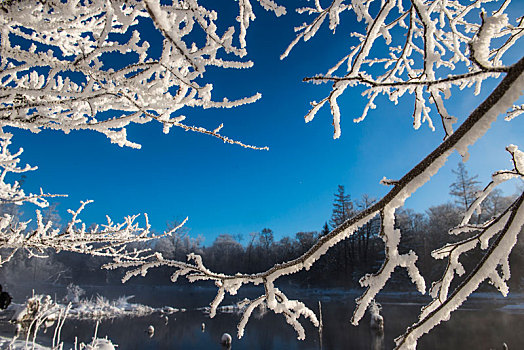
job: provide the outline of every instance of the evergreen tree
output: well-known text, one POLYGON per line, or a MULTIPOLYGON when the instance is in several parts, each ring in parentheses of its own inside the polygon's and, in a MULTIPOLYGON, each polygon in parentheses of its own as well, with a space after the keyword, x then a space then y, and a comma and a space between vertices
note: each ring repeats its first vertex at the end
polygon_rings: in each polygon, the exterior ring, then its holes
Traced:
POLYGON ((330 231, 330 230, 329 226, 327 222, 326 221, 320 233, 320 236, 324 236, 328 234, 330 231))
POLYGON ((339 226, 348 219, 354 214, 354 210, 350 195, 345 193, 344 185, 338 185, 338 189, 334 199, 333 208, 330 224, 331 227, 335 228, 339 226))
MULTIPOLYGON (((331 227, 335 228, 339 226, 351 217, 354 213, 353 204, 350 195, 345 193, 344 186, 338 185, 337 193, 335 193, 335 197, 333 205, 333 209, 330 224, 331 227)), ((354 236, 352 235, 342 243, 342 245, 336 248, 336 256, 340 270, 343 271, 342 279, 347 279, 352 273, 351 269, 353 260, 355 255, 355 245, 354 236)))

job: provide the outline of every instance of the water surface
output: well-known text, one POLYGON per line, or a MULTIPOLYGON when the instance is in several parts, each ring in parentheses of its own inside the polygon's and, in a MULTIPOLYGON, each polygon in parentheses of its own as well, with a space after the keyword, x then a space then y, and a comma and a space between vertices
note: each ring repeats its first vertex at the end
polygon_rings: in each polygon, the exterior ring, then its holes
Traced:
MULTIPOLYGON (((135 318, 120 318, 100 321, 98 328, 98 337, 108 336, 121 349, 221 349, 219 342, 221 335, 226 332, 233 336, 233 349, 320 349, 320 334, 308 320, 303 320, 307 336, 305 341, 296 340, 297 334, 282 316, 268 312, 264 314, 256 312, 247 325, 244 337, 240 340, 236 338, 236 327, 241 315, 234 313, 220 313, 213 319, 197 308, 208 305, 214 296, 215 288, 147 287, 125 288, 106 288, 92 287, 87 289, 88 294, 103 294, 111 299, 124 294, 135 294, 134 301, 156 307, 167 305, 186 308, 187 312, 178 312, 168 316, 167 323, 164 315, 158 314, 135 318), (146 332, 150 324, 156 329, 151 339, 146 332), (206 328, 202 332, 202 322, 206 328)), ((383 307, 382 313, 385 320, 385 331, 382 336, 370 329, 367 313, 359 326, 352 326, 349 322, 357 293, 338 290, 311 290, 282 288, 289 298, 299 298, 318 314, 318 300, 322 303, 323 320, 322 349, 390 349, 394 347, 394 338, 403 333, 407 326, 414 322, 425 299, 415 294, 403 293, 386 293, 377 298, 383 307)), ((451 320, 440 325, 419 341, 418 349, 501 349, 504 341, 510 349, 524 349, 524 310, 514 305, 524 305, 523 296, 516 296, 505 299, 495 294, 476 295, 460 309, 452 314, 451 320)), ((78 341, 87 342, 93 337, 96 321, 82 321, 68 320, 62 331, 62 340, 73 345, 76 336, 78 341)), ((227 298, 223 305, 231 304, 246 297, 255 297, 261 290, 249 289, 242 295, 227 298)), ((49 335, 42 334, 41 343, 49 342, 49 335)), ((4 333, 11 331, 4 323, 4 333)))

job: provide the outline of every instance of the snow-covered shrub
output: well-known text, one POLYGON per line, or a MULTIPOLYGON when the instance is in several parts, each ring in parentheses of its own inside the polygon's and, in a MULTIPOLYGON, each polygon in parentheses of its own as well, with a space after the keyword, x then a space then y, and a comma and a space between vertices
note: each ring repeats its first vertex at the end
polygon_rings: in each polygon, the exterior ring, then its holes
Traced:
POLYGON ((28 299, 25 303, 18 307, 13 316, 11 321, 21 326, 23 330, 29 331, 35 321, 39 319, 43 320, 46 327, 52 326, 59 316, 61 306, 52 300, 51 296, 47 295, 37 294, 28 299))
POLYGON ((85 290, 79 286, 72 283, 70 283, 67 287, 67 293, 64 299, 67 302, 75 303, 79 303, 80 301, 80 297, 84 295, 85 294, 85 290))

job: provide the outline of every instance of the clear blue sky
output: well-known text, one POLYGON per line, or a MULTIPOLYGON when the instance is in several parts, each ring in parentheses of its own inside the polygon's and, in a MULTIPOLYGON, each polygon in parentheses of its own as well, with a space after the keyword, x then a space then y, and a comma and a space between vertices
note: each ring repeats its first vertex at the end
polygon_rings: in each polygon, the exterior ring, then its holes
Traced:
MULTIPOLYGON (((96 201, 85 210, 83 217, 87 223, 104 223, 106 213, 119 222, 126 215, 147 212, 154 228, 160 232, 168 222, 188 216, 191 235, 204 235, 206 245, 211 244, 216 236, 223 233, 248 235, 265 227, 272 228, 277 239, 301 231, 319 230, 330 217, 334 192, 341 183, 355 200, 365 193, 378 198, 385 194, 388 188, 379 184, 382 177, 399 178, 441 142, 443 135, 438 117, 434 119, 437 130, 433 133, 425 124, 416 132, 412 127, 412 97, 397 106, 383 99, 362 124, 354 124, 351 119, 360 115, 364 102, 357 88, 340 97, 342 114, 342 137, 333 141, 330 108, 324 108, 311 123, 305 124, 303 118, 311 101, 323 98, 330 87, 303 83, 301 78, 325 71, 339 59, 349 45, 347 38, 348 23, 332 35, 326 27, 308 43, 300 43, 286 60, 280 61, 279 56, 294 37, 293 28, 305 20, 292 13, 278 19, 254 4, 257 20, 250 26, 248 36, 248 58, 255 62, 254 68, 247 70, 212 70, 207 77, 214 82, 214 100, 239 98, 261 92, 263 97, 259 102, 233 109, 215 110, 188 109, 183 111, 190 123, 212 128, 224 122, 223 134, 250 144, 270 147, 270 151, 255 151, 224 143, 214 138, 173 128, 166 136, 159 124, 133 126, 128 129, 129 139, 143 145, 141 150, 119 148, 102 135, 91 132, 73 132, 69 135, 47 131, 35 134, 15 129, 14 145, 25 147, 21 162, 39 166, 39 170, 27 174, 26 190, 37 191, 41 185, 46 192, 68 194, 69 198, 59 198, 59 210, 67 219, 66 208, 76 208, 81 200, 91 199, 96 201)), ((466 164, 470 174, 479 174, 479 180, 485 185, 492 171, 511 167, 503 147, 511 143, 524 147, 524 117, 520 117, 509 123, 499 120, 482 140, 472 148, 470 160, 466 164)), ((449 200, 448 187, 453 180, 452 170, 460 159, 456 154, 433 180, 408 200, 407 206, 418 211, 449 200)), ((472 89, 459 92, 448 104, 448 110, 462 121, 491 88, 486 84, 480 97, 474 97, 472 89)), ((504 188, 507 195, 516 189, 513 184, 504 188)), ((26 214, 33 212, 35 207, 23 207, 26 214)))

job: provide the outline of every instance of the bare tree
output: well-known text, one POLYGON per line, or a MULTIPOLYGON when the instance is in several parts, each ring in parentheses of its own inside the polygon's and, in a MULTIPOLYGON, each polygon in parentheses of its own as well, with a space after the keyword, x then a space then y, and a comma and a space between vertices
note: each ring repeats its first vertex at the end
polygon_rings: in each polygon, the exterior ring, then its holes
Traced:
MULTIPOLYGON (((369 245, 372 236, 377 234, 380 230, 380 223, 378 217, 366 223, 357 233, 358 234, 359 250, 359 258, 360 262, 367 263, 368 258, 368 254, 371 249, 369 245)), ((372 198, 367 194, 363 194, 357 204, 358 210, 365 210, 376 202, 376 199, 372 198)))
POLYGON ((478 175, 473 176, 469 176, 467 169, 463 163, 458 163, 457 169, 452 171, 456 176, 456 181, 450 185, 450 195, 456 197, 455 201, 463 211, 466 211, 476 198, 476 194, 479 189, 478 185, 480 182, 476 180, 478 177, 478 175))
POLYGON ((498 189, 494 189, 485 199, 481 206, 482 209, 481 214, 483 219, 487 220, 499 214, 509 206, 514 200, 513 196, 502 196, 502 190, 498 189))
POLYGON ((272 230, 268 228, 263 228, 259 235, 259 243, 265 254, 269 254, 272 247, 274 243, 274 237, 273 232, 272 230))

